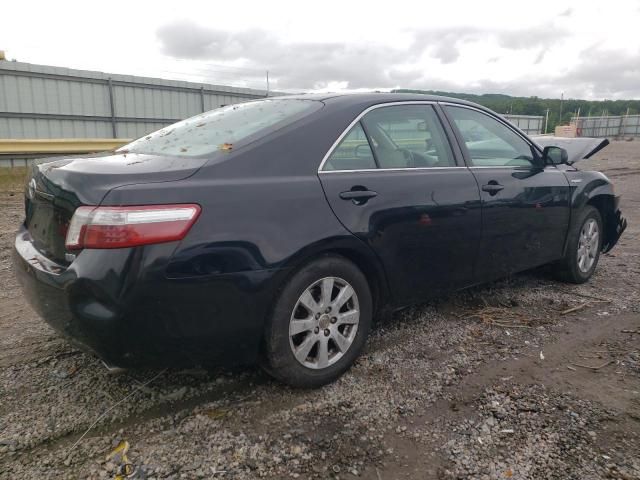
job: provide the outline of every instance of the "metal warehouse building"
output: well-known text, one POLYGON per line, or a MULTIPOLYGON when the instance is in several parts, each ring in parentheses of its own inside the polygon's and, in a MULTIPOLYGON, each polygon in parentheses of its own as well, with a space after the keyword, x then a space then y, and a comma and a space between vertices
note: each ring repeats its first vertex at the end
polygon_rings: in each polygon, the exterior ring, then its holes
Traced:
POLYGON ((0 138, 24 139, 83 138, 118 138, 125 139, 136 138, 144 134, 198 113, 225 105, 268 96, 266 91, 225 86, 176 81, 125 75, 120 75, 0 60, 0 138))

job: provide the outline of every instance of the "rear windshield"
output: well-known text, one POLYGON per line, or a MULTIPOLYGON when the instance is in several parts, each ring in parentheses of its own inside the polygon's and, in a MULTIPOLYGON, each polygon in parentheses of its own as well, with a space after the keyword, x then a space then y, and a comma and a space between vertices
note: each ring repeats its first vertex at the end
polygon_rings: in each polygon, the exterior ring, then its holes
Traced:
POLYGON ((296 99, 266 99, 227 106, 201 114, 179 122, 147 135, 120 148, 116 152, 127 153, 160 154, 174 156, 201 156, 220 150, 231 150, 239 143, 268 129, 279 128, 294 122, 304 116, 321 108, 322 103, 317 101, 296 99))

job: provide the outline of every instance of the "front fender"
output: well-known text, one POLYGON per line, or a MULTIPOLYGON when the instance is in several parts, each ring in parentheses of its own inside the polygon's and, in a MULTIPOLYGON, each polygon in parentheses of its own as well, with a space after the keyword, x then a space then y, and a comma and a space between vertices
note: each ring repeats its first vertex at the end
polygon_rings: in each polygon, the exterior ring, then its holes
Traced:
POLYGON ((581 171, 575 170, 566 172, 572 190, 571 199, 571 203, 572 213, 581 209, 594 198, 602 195, 613 198, 615 197, 613 186, 605 175, 599 172, 581 171))
POLYGON ((606 253, 614 247, 627 226, 627 221, 623 217, 618 207, 620 197, 615 195, 613 186, 607 177, 600 172, 580 171, 566 171, 572 190, 571 201, 571 215, 572 223, 578 217, 577 213, 587 205, 591 205, 598 209, 603 221, 603 233, 602 252, 606 253))

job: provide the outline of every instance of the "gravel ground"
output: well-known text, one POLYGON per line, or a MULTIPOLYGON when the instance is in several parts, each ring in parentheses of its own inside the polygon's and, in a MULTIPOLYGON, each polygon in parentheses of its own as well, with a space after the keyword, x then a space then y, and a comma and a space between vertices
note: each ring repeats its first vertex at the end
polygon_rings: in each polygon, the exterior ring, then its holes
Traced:
POLYGON ((364 354, 351 371, 334 384, 315 391, 293 390, 274 382, 257 369, 210 372, 199 370, 136 371, 111 376, 96 359, 71 348, 37 317, 25 303, 11 271, 10 254, 13 232, 22 217, 21 194, 0 191, 0 409, 0 478, 113 478, 124 461, 121 454, 109 459, 110 452, 123 441, 129 442, 128 459, 136 468, 133 478, 254 478, 489 479, 640 479, 640 335, 624 332, 640 330, 640 142, 616 142, 580 167, 605 170, 623 196, 622 207, 630 225, 618 247, 603 258, 591 282, 580 286, 557 283, 544 268, 399 312, 374 330, 364 354), (563 310, 584 305, 581 309, 562 316, 563 310))

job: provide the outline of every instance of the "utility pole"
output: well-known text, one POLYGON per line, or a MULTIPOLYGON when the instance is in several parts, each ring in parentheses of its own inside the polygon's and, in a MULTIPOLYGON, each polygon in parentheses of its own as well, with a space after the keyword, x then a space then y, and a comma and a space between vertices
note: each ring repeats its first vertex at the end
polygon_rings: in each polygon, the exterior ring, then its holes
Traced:
POLYGON ((546 134, 547 133, 548 125, 549 112, 549 108, 546 109, 545 119, 544 134, 546 134))
POLYGON ((623 137, 623 139, 626 132, 626 126, 629 115, 629 111, 630 111, 629 107, 627 107, 626 114, 621 118, 619 136, 623 137))
POLYGON ((559 120, 559 124, 562 125, 562 118, 563 100, 564 92, 561 92, 560 107, 559 120))
POLYGON ((266 74, 266 95, 268 98, 269 94, 270 87, 269 82, 269 72, 267 69, 266 74))

